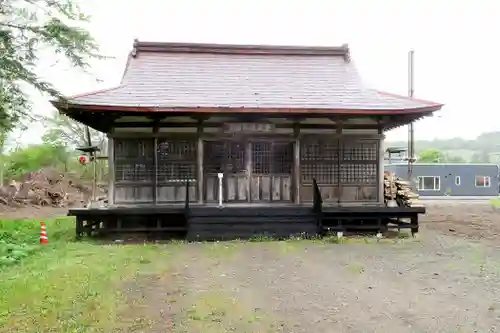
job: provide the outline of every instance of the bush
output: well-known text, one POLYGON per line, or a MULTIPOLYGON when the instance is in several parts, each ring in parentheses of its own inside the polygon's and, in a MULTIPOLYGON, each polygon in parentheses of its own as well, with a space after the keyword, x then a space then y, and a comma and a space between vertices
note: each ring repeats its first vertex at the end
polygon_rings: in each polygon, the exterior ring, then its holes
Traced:
MULTIPOLYGON (((19 263, 24 259, 44 249, 39 245, 40 220, 28 219, 13 219, 11 220, 0 220, 0 270, 4 267, 19 263)), ((74 223, 72 218, 63 217, 45 221, 49 239, 49 244, 42 247, 51 247, 52 243, 59 244, 63 241, 70 241, 74 228, 74 223)))

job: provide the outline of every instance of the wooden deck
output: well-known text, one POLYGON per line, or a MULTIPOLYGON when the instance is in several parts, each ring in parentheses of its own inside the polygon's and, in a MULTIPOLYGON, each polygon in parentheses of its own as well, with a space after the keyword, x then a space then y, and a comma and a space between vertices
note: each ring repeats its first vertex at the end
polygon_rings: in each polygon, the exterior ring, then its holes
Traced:
POLYGON ((187 207, 180 205, 147 205, 94 208, 77 208, 69 210, 68 215, 76 217, 76 235, 78 239, 85 235, 104 235, 119 232, 143 232, 163 234, 176 234, 189 240, 204 240, 246 238, 258 235, 266 235, 276 237, 287 237, 298 234, 311 236, 322 235, 330 231, 369 230, 380 233, 390 227, 411 229, 413 233, 418 232, 418 215, 425 213, 425 207, 396 207, 392 208, 379 206, 332 206, 322 207, 320 211, 315 210, 312 205, 297 205, 233 204, 220 208, 216 206, 192 205, 187 207))

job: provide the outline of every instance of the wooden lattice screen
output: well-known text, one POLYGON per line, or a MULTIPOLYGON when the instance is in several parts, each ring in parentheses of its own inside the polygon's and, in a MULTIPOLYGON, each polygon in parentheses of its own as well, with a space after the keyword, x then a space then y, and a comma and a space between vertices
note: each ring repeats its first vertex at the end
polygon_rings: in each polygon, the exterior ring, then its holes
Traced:
POLYGON ((154 200, 154 182, 155 178, 154 155, 154 143, 153 139, 124 139, 114 138, 114 160, 115 186, 114 199, 115 203, 152 203, 154 200))
POLYGON ((206 142, 204 150, 204 172, 208 174, 216 174, 220 172, 235 173, 244 171, 246 167, 245 162, 245 147, 244 143, 223 141, 215 141, 211 142, 206 142))
POLYGON ((157 180, 159 184, 172 183, 176 183, 195 182, 197 177, 197 144, 196 140, 182 140, 184 141, 159 139, 157 145, 158 160, 157 173, 157 180))
POLYGON ((378 184, 377 167, 378 161, 377 157, 378 151, 378 144, 376 141, 372 141, 362 140, 364 141, 345 142, 343 146, 343 157, 341 162, 340 179, 342 185, 374 185, 378 184))
POLYGON ((310 186, 314 178, 325 193, 323 194, 332 201, 343 199, 347 201, 366 200, 376 200, 378 181, 378 140, 359 139, 357 140, 350 139, 341 141, 328 139, 312 138, 302 142, 301 149, 301 177, 302 185, 306 186, 310 186))
POLYGON ((252 159, 253 169, 251 173, 261 175, 272 175, 291 174, 293 166, 293 143, 288 143, 256 142, 252 144, 252 159))
POLYGON ((311 185, 314 178, 320 184, 337 184, 339 177, 339 147, 337 142, 331 142, 316 140, 302 142, 301 153, 301 166, 302 184, 311 185))
POLYGON ((154 165, 154 143, 152 139, 120 139, 116 138, 114 141, 115 184, 126 183, 153 183, 155 174, 154 165))

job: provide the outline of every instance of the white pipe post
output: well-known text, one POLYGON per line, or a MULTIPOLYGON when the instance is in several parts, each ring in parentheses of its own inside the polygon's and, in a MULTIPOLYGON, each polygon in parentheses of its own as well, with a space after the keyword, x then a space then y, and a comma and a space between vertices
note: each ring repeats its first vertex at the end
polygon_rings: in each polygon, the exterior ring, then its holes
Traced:
POLYGON ((222 208, 223 206, 223 173, 218 173, 219 187, 219 208, 222 208))

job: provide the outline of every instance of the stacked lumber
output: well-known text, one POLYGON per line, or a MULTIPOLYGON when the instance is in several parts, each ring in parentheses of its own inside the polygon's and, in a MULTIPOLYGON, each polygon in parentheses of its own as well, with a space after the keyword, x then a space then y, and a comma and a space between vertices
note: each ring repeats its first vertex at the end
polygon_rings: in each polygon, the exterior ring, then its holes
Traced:
POLYGON ((411 206, 419 197, 419 195, 413 191, 411 183, 399 177, 394 176, 391 172, 386 171, 384 174, 384 200, 386 204, 391 200, 395 200, 399 206, 411 206))

